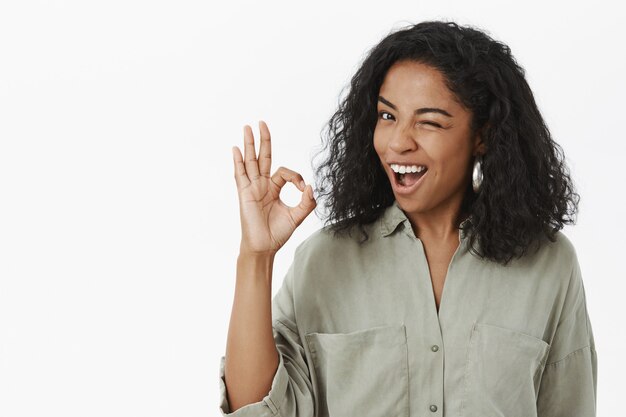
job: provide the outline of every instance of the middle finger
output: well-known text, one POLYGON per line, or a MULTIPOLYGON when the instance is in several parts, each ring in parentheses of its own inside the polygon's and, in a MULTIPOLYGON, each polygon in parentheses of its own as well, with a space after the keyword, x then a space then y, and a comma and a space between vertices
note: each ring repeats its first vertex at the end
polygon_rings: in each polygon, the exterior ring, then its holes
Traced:
POLYGON ((260 173, 262 176, 269 177, 271 168, 271 138, 269 130, 265 122, 263 121, 259 121, 259 127, 261 140, 260 144, 259 157, 259 163, 260 173))

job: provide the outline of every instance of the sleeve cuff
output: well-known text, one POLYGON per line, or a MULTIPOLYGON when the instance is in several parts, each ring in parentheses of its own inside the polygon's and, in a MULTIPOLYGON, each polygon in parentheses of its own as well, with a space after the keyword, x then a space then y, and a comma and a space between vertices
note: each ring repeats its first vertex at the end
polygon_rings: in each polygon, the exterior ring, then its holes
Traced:
POLYGON ((285 367, 282 354, 279 351, 279 364, 269 392, 261 401, 245 405, 234 412, 230 412, 230 407, 228 403, 224 372, 225 362, 225 355, 220 358, 219 376, 220 396, 220 412, 223 417, 273 417, 280 416, 280 407, 283 403, 286 394, 288 382, 288 374, 285 367))

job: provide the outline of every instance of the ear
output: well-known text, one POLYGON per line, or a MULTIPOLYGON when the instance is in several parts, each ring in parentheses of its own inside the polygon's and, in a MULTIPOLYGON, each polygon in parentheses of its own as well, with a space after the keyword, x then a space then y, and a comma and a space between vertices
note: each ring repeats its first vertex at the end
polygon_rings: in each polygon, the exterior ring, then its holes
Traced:
POLYGON ((473 150, 473 155, 484 155, 487 150, 487 146, 484 139, 485 132, 489 130, 489 124, 484 125, 478 129, 474 137, 473 150))

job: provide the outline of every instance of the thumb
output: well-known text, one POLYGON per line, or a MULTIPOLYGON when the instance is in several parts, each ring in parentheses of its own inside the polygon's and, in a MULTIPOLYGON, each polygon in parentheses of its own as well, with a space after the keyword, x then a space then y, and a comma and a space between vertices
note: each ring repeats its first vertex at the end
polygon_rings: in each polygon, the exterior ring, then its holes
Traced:
POLYGON ((311 185, 307 185, 303 191, 300 203, 296 206, 290 209, 291 214, 293 218, 297 225, 300 225, 304 220, 313 210, 317 206, 313 194, 313 189, 311 185))

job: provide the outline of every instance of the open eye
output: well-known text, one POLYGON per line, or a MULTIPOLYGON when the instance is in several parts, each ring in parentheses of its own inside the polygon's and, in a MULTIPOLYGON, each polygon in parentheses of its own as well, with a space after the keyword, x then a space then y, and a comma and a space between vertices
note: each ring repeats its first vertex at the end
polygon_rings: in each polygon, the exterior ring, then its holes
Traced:
POLYGON ((391 117, 394 117, 391 114, 385 111, 381 111, 380 113, 379 111, 379 118, 383 119, 384 120, 391 120, 387 118, 385 118, 385 115, 387 115, 391 117))

